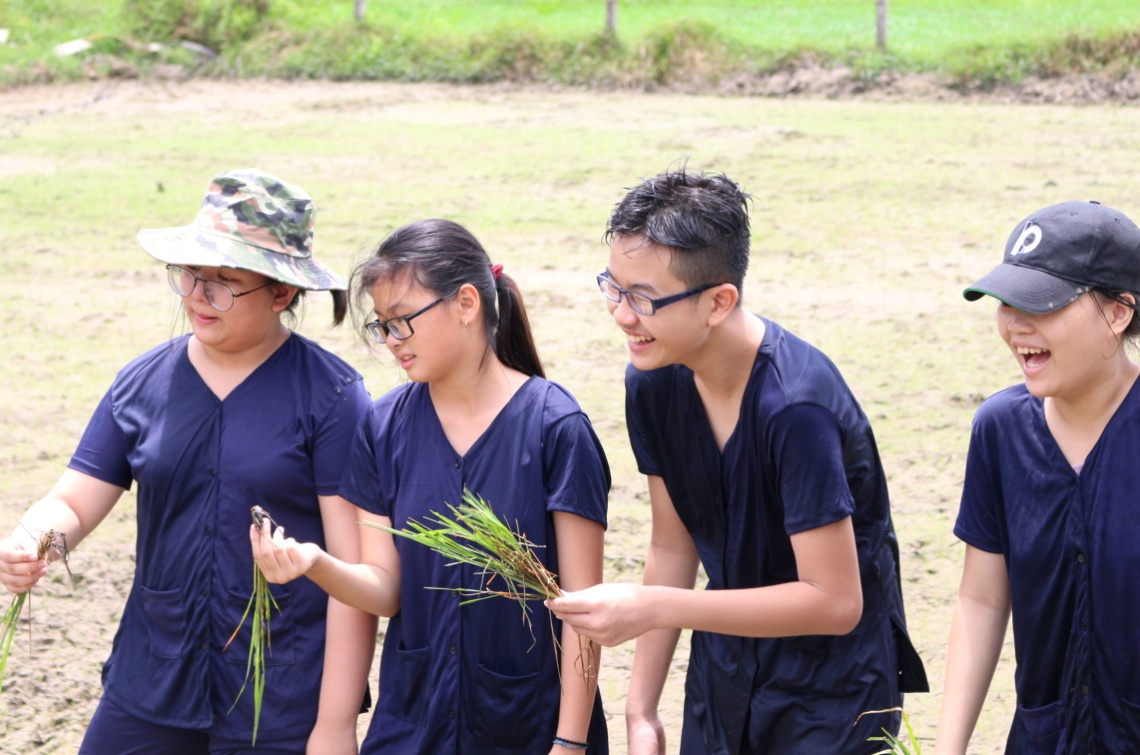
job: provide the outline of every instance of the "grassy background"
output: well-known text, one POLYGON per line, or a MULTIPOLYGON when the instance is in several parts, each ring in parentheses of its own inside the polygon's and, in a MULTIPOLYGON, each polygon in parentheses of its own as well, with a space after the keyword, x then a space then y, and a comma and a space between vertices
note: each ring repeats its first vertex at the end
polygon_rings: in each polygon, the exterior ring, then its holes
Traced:
POLYGON ((807 3, 790 0, 722 0, 716 3, 681 0, 621 0, 615 41, 603 37, 604 0, 371 0, 364 24, 353 23, 351 0, 0 0, 0 28, 10 29, 10 43, 0 47, 0 84, 144 73, 156 65, 176 64, 213 76, 275 76, 475 82, 506 80, 608 86, 707 85, 731 76, 758 74, 804 60, 849 67, 868 78, 885 69, 936 71, 955 83, 991 85, 1024 77, 1090 70, 1121 74, 1140 62, 1140 4, 1127 0, 892 0, 889 5, 889 53, 875 51, 874 3, 869 0, 835 0, 807 3), (177 45, 147 53, 139 44, 192 39, 218 50, 222 57, 207 64, 177 45), (96 44, 92 51, 65 60, 52 55, 53 46, 82 36, 96 44))
MULTIPOLYGON (((1132 111, 1122 108, 791 101, 610 93, 517 91, 436 85, 195 81, 183 83, 104 82, 0 91, 0 201, 6 209, 0 241, 0 531, 58 477, 102 392, 129 358, 185 329, 158 265, 138 249, 137 229, 185 224, 192 219, 209 177, 221 170, 253 164, 305 186, 318 201, 317 253, 341 271, 369 244, 411 219, 442 215, 468 225, 522 286, 548 373, 578 396, 598 430, 615 474, 605 568, 607 580, 639 580, 649 515, 625 435, 621 381, 626 351, 592 280, 607 258, 599 239, 610 208, 637 179, 687 161, 691 168, 725 171, 753 194, 753 256, 744 303, 820 346, 835 359, 873 420, 891 486, 912 634, 929 670, 934 694, 909 696, 906 706, 927 747, 936 722, 951 604, 960 572, 961 546, 952 535, 971 415, 982 397, 1018 380, 1019 372, 994 331, 990 305, 965 303, 960 290, 998 262, 1007 233, 1023 215, 1057 200, 1094 198, 1140 217, 1140 137, 1132 111)), ((128 495, 105 524, 76 552, 71 565, 82 581, 74 590, 56 581, 37 590, 35 650, 20 639, 0 702, 0 731, 12 751, 72 752, 99 694, 98 678, 133 570, 133 497, 128 495)), ((374 396, 395 385, 401 371, 345 330, 328 331, 329 301, 317 295, 300 329, 357 364, 374 396)), ((1000 753, 1013 706, 1011 654, 1006 652, 971 751, 1000 753)), ((632 644, 604 653, 602 677, 616 753, 624 750, 623 710, 632 644)), ((685 655, 680 653, 662 706, 671 742, 678 741, 685 655)))

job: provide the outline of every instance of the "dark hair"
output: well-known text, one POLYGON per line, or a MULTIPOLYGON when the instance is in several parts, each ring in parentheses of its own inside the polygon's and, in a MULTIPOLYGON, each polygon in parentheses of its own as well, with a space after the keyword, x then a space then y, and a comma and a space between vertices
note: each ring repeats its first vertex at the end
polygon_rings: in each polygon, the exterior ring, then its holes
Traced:
POLYGON ((747 203, 751 197, 724 174, 691 174, 682 169, 668 171, 633 187, 615 207, 609 219, 604 239, 609 244, 617 237, 642 235, 649 241, 682 253, 672 255, 669 268, 672 274, 689 286, 699 286, 708 283, 729 282, 741 292, 749 260, 750 233, 747 203))
POLYGON ((372 310, 371 291, 379 281, 407 275, 419 285, 445 298, 453 297, 464 284, 471 284, 478 291, 482 305, 484 325, 488 336, 488 354, 492 351, 506 365, 527 375, 546 377, 532 338, 521 294, 513 280, 507 274, 493 275, 489 257, 477 239, 463 226, 448 220, 428 219, 411 223, 396 230, 383 240, 371 255, 355 267, 350 285, 355 316, 360 325, 372 310))
MULTIPOLYGON (((345 291, 335 290, 329 291, 333 299, 333 327, 341 325, 345 319, 348 311, 348 297, 345 291)), ((303 301, 307 290, 298 288, 296 294, 288 307, 284 310, 283 314, 291 324, 296 325, 301 318, 295 311, 299 308, 303 308, 303 301)))
POLYGON ((1134 313, 1128 325, 1120 336, 1123 341, 1140 341, 1140 297, 1137 293, 1118 290, 1113 290, 1101 288, 1096 288, 1092 291, 1103 299, 1114 300, 1132 309, 1134 313), (1131 297, 1131 301, 1125 298, 1125 294, 1131 297))

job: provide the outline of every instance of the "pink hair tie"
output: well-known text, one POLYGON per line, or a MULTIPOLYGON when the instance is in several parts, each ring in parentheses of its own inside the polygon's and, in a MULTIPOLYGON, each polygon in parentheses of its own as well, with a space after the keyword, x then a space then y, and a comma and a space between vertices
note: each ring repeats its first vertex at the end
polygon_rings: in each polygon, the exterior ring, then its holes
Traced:
POLYGON ((503 266, 500 264, 493 264, 491 267, 491 272, 495 281, 499 280, 503 270, 503 266))

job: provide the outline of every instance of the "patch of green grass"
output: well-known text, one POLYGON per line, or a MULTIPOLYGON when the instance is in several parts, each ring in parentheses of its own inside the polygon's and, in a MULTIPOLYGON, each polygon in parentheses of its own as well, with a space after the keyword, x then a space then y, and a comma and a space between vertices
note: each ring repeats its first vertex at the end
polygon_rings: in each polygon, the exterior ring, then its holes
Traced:
POLYGON ((158 65, 179 65, 204 75, 460 82, 517 81, 604 86, 714 83, 729 76, 762 73, 804 61, 847 66, 870 79, 883 70, 934 71, 960 83, 990 85, 1038 74, 1095 71, 1121 72, 1140 65, 1140 4, 1123 0, 897 0, 889 5, 888 51, 875 50, 874 5, 866 0, 834 0, 824 3, 730 0, 714 3, 673 0, 626 0, 619 2, 616 39, 603 35, 603 0, 435 0, 369 3, 363 24, 354 22, 349 0, 108 0, 100 5, 73 0, 0 0, 0 27, 10 29, 10 43, 0 47, 0 85, 89 77, 145 74, 158 65), (65 59, 52 54, 53 46, 82 36, 96 45, 89 51, 65 59), (176 43, 186 39, 217 50, 219 59, 199 58, 176 43), (156 50, 146 44, 168 43, 156 50))

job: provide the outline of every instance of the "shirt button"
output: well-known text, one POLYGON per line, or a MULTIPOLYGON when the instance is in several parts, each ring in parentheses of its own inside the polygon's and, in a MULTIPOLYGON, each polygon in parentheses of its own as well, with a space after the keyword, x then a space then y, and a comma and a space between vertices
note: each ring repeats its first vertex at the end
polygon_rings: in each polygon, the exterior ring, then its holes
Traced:
POLYGON ((450 654, 455 655, 457 654, 457 647, 453 645, 449 647, 449 650, 450 654))
POLYGON ((204 598, 208 596, 208 590, 204 588, 201 591, 201 596, 204 598))
POLYGON ((1083 554, 1078 554, 1077 559, 1078 563, 1083 563, 1085 562, 1085 558, 1083 554))
POLYGON ((456 713, 454 708, 450 709, 449 710, 449 718, 455 719, 454 718, 456 717, 456 713))
POLYGON ((456 469, 460 468, 461 464, 461 460, 457 459, 454 464, 454 466, 456 469))
POLYGON ((205 534, 208 536, 212 535, 213 531, 211 526, 207 525, 206 527, 205 525, 205 534))
POLYGON ((208 649, 208 645, 206 642, 202 642, 200 646, 201 650, 205 651, 208 649))
POLYGON ((1088 695, 1090 691, 1088 685, 1082 685, 1081 690, 1082 694, 1087 695, 1088 695))

